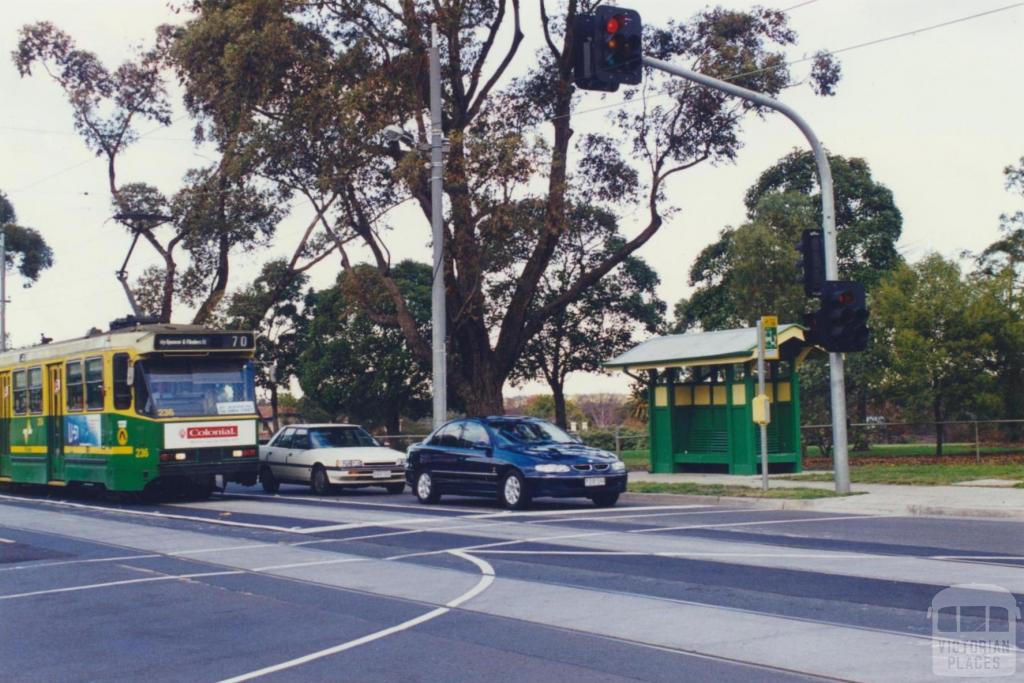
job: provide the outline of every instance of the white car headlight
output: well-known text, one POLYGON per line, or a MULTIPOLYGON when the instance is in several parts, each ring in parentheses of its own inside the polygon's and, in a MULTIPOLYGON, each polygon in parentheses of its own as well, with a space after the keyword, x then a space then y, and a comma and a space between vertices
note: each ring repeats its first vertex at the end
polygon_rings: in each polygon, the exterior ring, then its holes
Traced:
POLYGON ((571 468, 567 465, 561 464, 540 464, 535 467, 536 471, 543 473, 562 473, 569 472, 571 468))
POLYGON ((336 466, 340 468, 357 467, 363 467, 363 462, 358 459, 348 459, 342 460, 340 459, 336 461, 336 466))
POLYGON ((626 467, 624 461, 617 461, 611 464, 611 471, 620 472, 625 471, 626 467))

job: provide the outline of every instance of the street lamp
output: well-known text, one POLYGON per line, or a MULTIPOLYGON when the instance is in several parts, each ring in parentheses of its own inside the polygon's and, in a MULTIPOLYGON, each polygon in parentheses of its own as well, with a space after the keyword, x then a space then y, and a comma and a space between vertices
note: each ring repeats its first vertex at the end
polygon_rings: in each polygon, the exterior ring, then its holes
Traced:
POLYGON ((446 142, 442 130, 439 43, 436 25, 432 25, 432 45, 429 50, 431 139, 429 143, 418 143, 415 137, 397 125, 389 125, 380 132, 387 143, 403 142, 411 148, 430 152, 433 256, 432 289, 432 352, 433 428, 437 429, 445 422, 447 414, 446 353, 446 308, 444 275, 443 186, 443 160, 446 142))

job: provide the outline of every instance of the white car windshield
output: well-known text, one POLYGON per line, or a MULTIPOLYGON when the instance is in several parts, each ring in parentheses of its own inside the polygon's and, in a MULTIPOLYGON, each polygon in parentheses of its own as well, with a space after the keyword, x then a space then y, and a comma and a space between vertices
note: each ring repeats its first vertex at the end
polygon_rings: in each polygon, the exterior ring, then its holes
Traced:
POLYGON ((360 427, 319 427, 309 429, 310 444, 312 448, 366 447, 379 446, 370 434, 360 427))

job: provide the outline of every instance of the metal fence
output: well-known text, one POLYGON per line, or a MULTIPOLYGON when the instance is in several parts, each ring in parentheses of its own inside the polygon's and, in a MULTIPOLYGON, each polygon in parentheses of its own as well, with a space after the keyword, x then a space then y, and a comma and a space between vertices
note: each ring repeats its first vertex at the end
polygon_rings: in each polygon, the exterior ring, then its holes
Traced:
MULTIPOLYGON (((621 456, 622 451, 648 449, 648 436, 646 431, 642 432, 623 426, 618 426, 613 428, 601 429, 595 429, 579 432, 572 432, 586 444, 612 451, 621 456)), ((409 446, 425 439, 430 434, 404 434, 392 435, 380 434, 373 437, 388 447, 405 452, 409 446)))
MULTIPOLYGON (((938 422, 895 422, 877 421, 848 423, 848 442, 851 453, 858 456, 887 456, 900 455, 922 457, 934 457, 939 455, 937 447, 941 430, 943 446, 941 455, 952 457, 972 456, 979 462, 983 456, 1024 455, 1024 419, 995 419, 991 420, 954 420, 938 422)), ((614 452, 621 456, 624 451, 646 450, 650 447, 647 432, 621 425, 602 429, 593 429, 576 433, 586 444, 614 452)), ((831 457, 831 439, 832 429, 830 424, 813 424, 801 426, 804 457, 831 457)), ((397 435, 375 435, 377 439, 388 446, 404 452, 411 444, 421 442, 429 434, 401 434, 397 435)))
POLYGON ((389 447, 399 451, 406 452, 409 446, 425 439, 430 434, 400 434, 398 435, 374 435, 374 438, 389 447))
MULTIPOLYGON (((855 455, 900 455, 926 457, 947 456, 972 456, 979 462, 983 456, 1024 454, 1024 419, 994 419, 990 420, 958 420, 923 422, 897 422, 877 421, 848 423, 848 449, 855 455), (941 454, 938 446, 941 439, 941 454)), ((818 424, 801 426, 805 457, 831 457, 831 425, 818 424)))

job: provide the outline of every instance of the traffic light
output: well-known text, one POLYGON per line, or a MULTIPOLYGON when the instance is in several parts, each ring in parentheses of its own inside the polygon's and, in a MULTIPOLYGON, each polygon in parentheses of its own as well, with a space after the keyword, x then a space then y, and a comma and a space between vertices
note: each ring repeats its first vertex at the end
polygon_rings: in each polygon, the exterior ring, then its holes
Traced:
POLYGON ((831 352, 856 352, 865 350, 869 337, 869 330, 867 326, 868 314, 864 288, 861 283, 850 281, 824 281, 821 293, 821 308, 815 315, 813 330, 814 342, 831 352))
POLYGON ((797 243, 796 247, 802 254, 802 259, 796 263, 802 272, 797 282, 802 282, 806 296, 816 296, 821 294, 823 284, 825 280, 825 259, 823 233, 820 229, 803 230, 801 241, 797 243))
POLYGON ((576 85, 582 89, 615 92, 620 84, 636 85, 642 82, 643 75, 642 52, 642 22, 639 14, 633 10, 607 6, 598 6, 592 14, 579 14, 574 19, 574 75, 576 85))
POLYGON ((642 24, 640 16, 636 11, 606 6, 598 6, 595 11, 597 29, 599 36, 595 41, 598 59, 596 60, 597 76, 621 84, 635 85, 642 83, 642 24))

